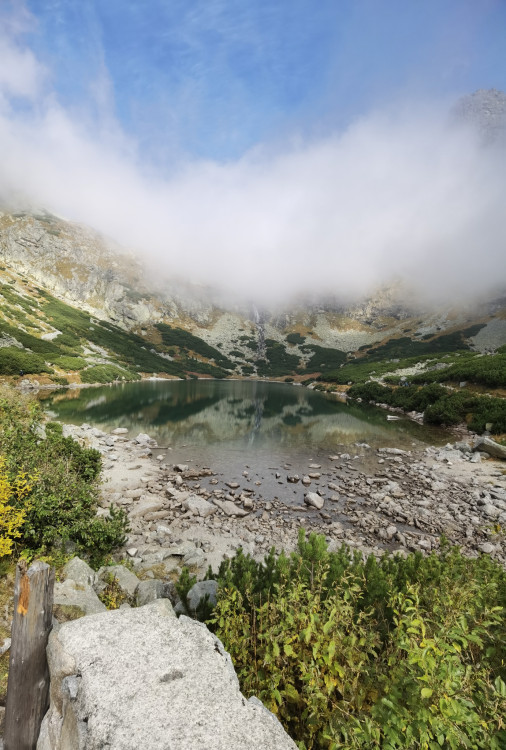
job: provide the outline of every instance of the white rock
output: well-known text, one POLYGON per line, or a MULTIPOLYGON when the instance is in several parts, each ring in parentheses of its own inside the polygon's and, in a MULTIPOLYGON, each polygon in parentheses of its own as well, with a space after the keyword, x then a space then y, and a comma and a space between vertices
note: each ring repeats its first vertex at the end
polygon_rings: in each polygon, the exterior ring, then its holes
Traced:
POLYGON ((306 504, 319 510, 321 510, 324 506, 324 498, 317 494, 318 493, 310 492, 305 494, 304 501, 306 504))
POLYGON ((485 543, 478 545, 478 549, 485 554, 490 554, 494 552, 495 550, 495 546, 489 542, 485 542, 485 543))
POLYGON ((219 507, 227 516, 235 516, 242 517, 248 515, 247 511, 235 505, 232 501, 228 500, 220 500, 216 498, 213 498, 213 503, 219 507))
POLYGON ((216 512, 216 507, 211 503, 202 498, 192 493, 183 503, 183 507, 194 514, 204 518, 216 512))

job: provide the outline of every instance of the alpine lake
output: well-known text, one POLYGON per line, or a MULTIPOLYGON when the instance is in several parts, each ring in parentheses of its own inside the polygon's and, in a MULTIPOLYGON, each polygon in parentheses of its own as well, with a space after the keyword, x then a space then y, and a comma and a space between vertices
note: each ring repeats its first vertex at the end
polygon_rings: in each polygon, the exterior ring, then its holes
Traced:
MULTIPOLYGON (((451 438, 446 431, 425 426, 404 417, 389 422, 386 410, 350 401, 345 402, 337 396, 286 383, 246 380, 191 380, 153 380, 89 388, 71 388, 44 395, 44 406, 52 418, 65 423, 80 424, 87 423, 108 433, 119 427, 127 429, 129 439, 145 432, 159 443, 154 454, 165 453, 168 464, 185 463, 197 468, 208 468, 231 481, 240 481, 245 470, 273 497, 279 490, 279 472, 305 474, 309 462, 326 465, 331 454, 348 453, 359 458, 363 469, 374 454, 369 448, 394 447, 406 450, 444 444, 451 438)), ((294 486, 291 492, 299 494, 294 486)))

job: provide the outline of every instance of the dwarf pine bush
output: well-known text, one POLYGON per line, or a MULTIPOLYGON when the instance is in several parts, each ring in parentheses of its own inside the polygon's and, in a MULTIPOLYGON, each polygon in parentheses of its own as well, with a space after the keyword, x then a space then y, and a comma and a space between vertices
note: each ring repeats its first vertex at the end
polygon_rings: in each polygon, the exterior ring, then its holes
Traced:
POLYGON ((442 541, 441 555, 373 558, 366 559, 344 547, 329 554, 324 537, 300 534, 298 551, 289 556, 270 553, 262 564, 241 552, 221 565, 217 605, 208 623, 231 654, 245 696, 256 695, 276 714, 301 750, 371 749, 397 750, 501 750, 506 748, 506 572, 486 555, 470 560, 442 541))

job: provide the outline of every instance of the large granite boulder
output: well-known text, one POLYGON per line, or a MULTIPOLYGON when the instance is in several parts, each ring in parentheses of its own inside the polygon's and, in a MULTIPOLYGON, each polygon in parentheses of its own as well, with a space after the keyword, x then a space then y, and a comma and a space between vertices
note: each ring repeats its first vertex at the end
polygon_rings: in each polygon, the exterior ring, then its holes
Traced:
POLYGON ((484 452, 495 458, 506 460, 506 446, 502 445, 487 437, 481 437, 476 440, 473 447, 473 451, 477 451, 484 452))
POLYGON ((242 696, 230 658, 217 638, 203 625, 184 617, 177 619, 167 599, 159 599, 139 609, 118 610, 66 623, 51 633, 48 645, 48 657, 51 680, 50 707, 41 727, 37 750, 135 750, 142 748, 153 750, 209 750, 296 750, 296 745, 287 735, 275 717, 256 700, 248 701, 242 696))

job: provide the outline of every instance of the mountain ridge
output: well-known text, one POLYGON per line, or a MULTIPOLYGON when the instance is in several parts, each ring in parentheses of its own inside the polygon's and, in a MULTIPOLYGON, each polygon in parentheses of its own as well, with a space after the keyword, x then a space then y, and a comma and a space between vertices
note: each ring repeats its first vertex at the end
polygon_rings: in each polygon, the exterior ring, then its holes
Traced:
MULTIPOLYGON (((506 342, 506 297, 489 300, 471 310, 442 309, 430 310, 403 302, 404 289, 398 283, 382 289, 361 303, 341 305, 327 301, 282 311, 257 310, 253 306, 232 304, 229 310, 217 304, 199 290, 180 285, 178 290, 155 288, 138 258, 111 242, 92 229, 66 221, 46 212, 19 211, 13 214, 5 210, 0 215, 0 277, 3 305, 0 310, 1 344, 3 351, 23 348, 35 355, 33 336, 47 342, 45 355, 64 363, 63 356, 86 360, 85 371, 91 367, 117 365, 121 369, 112 373, 121 379, 156 373, 174 377, 201 376, 224 377, 294 377, 298 379, 316 377, 393 340, 426 341, 479 324, 479 331, 470 344, 477 349, 493 351, 506 342), (58 341, 64 341, 70 325, 76 347, 58 349, 58 341), (128 345, 137 352, 135 361, 127 356, 128 345)), ((56 377, 63 377, 63 371, 57 367, 56 377)))

